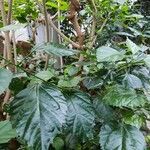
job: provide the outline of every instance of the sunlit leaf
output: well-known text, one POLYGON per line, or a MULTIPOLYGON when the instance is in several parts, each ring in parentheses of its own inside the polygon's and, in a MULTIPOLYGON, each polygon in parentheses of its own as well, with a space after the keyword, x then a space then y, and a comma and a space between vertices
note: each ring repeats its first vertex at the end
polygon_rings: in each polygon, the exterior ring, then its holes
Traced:
POLYGON ((129 37, 134 37, 134 35, 124 32, 115 32, 115 34, 119 35, 123 35, 129 37))
POLYGON ((75 76, 77 77, 70 78, 64 79, 66 78, 61 78, 58 83, 58 86, 61 87, 69 87, 67 88, 71 87, 69 88, 74 87, 76 87, 79 83, 81 81, 81 77, 79 76, 75 76))
POLYGON ((150 55, 147 55, 145 59, 144 60, 144 61, 148 68, 149 67, 150 69, 150 55))
POLYGON ((9 31, 14 30, 15 31, 19 29, 24 28, 26 25, 27 27, 27 24, 23 24, 17 23, 19 24, 11 24, 4 27, 0 28, 0 31, 9 31))
POLYGON ((135 54, 139 51, 140 51, 141 48, 130 40, 131 39, 127 38, 126 44, 129 50, 134 54, 135 54))
POLYGON ((103 46, 99 48, 98 48, 96 52, 97 61, 100 62, 113 62, 123 59, 124 55, 123 54, 125 53, 121 52, 120 52, 112 48, 104 46, 103 46))
POLYGON ((136 127, 139 128, 142 126, 143 122, 143 118, 137 114, 127 113, 125 114, 124 112, 123 116, 123 120, 125 123, 136 127))
POLYGON ((53 77, 54 77, 54 73, 52 71, 48 70, 46 71, 41 71, 34 75, 36 76, 34 78, 33 76, 31 82, 34 83, 40 83, 44 81, 47 81, 53 77))
POLYGON ((126 16, 126 18, 135 18, 139 19, 144 18, 144 16, 140 14, 134 14, 126 16))
POLYGON ((131 27, 128 27, 133 33, 135 36, 141 36, 142 34, 142 32, 135 29, 131 27))
POLYGON ((122 5, 127 1, 125 0, 114 0, 114 2, 116 2, 122 5))
POLYGON ((104 102, 107 104, 118 107, 124 107, 133 108, 143 106, 148 102, 145 96, 141 94, 137 94, 135 90, 130 88, 131 89, 127 88, 122 87, 124 86, 119 85, 115 85, 107 89, 107 92, 105 96, 104 97, 104 102))
POLYGON ((138 77, 132 74, 126 74, 126 75, 123 81, 125 85, 127 85, 129 87, 136 89, 142 88, 143 87, 142 82, 138 77))

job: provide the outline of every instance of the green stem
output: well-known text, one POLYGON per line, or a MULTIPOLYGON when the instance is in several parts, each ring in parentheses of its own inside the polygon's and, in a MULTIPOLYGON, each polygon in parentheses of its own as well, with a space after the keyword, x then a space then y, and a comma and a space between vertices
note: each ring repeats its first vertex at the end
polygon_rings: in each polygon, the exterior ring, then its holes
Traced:
POLYGON ((18 65, 16 65, 10 61, 6 59, 1 56, 0 57, 0 58, 5 60, 7 63, 8 64, 10 64, 20 69, 28 74, 29 74, 34 77, 42 81, 48 83, 46 81, 41 78, 40 78, 32 73, 26 70, 20 66, 18 65))

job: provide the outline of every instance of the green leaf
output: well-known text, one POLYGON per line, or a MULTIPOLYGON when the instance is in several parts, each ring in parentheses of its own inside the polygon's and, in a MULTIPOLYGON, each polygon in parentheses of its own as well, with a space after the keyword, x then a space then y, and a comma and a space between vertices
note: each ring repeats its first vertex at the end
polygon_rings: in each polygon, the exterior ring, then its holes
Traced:
POLYGON ((93 105, 93 106, 97 116, 99 117, 97 118, 104 120, 105 121, 109 121, 114 119, 114 112, 112 108, 108 105, 105 104, 105 102, 104 104, 102 100, 99 99, 101 98, 96 98, 95 100, 94 98, 93 105))
POLYGON ((125 82, 123 83, 129 87, 136 89, 142 88, 143 87, 142 82, 138 77, 132 74, 127 74, 125 77, 123 82, 125 82))
POLYGON ((124 86, 119 85, 115 85, 107 89, 107 92, 103 99, 105 103, 113 106, 120 107, 136 108, 137 107, 143 106, 148 102, 145 96, 141 94, 137 94, 135 90, 130 88, 131 89, 127 88, 122 87, 124 86))
POLYGON ((12 75, 11 71, 10 71, 6 69, 0 68, 0 94, 2 94, 8 87, 11 81, 12 77, 12 75))
POLYGON ((27 24, 23 24, 17 23, 19 24, 11 24, 4 27, 0 28, 0 31, 4 31, 2 32, 13 30, 15 31, 21 28, 25 28, 23 27, 27 26, 27 24))
POLYGON ((37 46, 33 47, 33 49, 31 50, 36 51, 44 51, 49 54, 52 54, 58 56, 71 56, 79 53, 79 51, 71 49, 69 49, 61 45, 52 43, 47 43, 37 46))
POLYGON ((127 112, 123 114, 123 120, 125 123, 136 127, 139 128, 142 126, 143 122, 144 119, 140 116, 138 114, 128 113, 127 112))
POLYGON ((67 1, 57 0, 58 4, 59 2, 61 6, 60 5, 60 10, 68 10, 69 8, 69 2, 68 1, 66 2, 67 1))
POLYGON ((40 71, 40 72, 38 72, 37 74, 35 74, 36 77, 34 77, 32 78, 31 83, 42 83, 42 80, 47 81, 53 77, 54 77, 54 72, 51 71, 50 70, 47 70, 47 71, 40 71), (37 79, 36 77, 38 77, 37 79), (39 80, 38 78, 40 78, 39 80), (42 79, 41 81, 40 79, 42 79))
POLYGON ((133 32, 135 36, 141 36, 142 34, 142 32, 135 29, 131 27, 128 27, 128 29, 129 29, 133 32))
POLYGON ((67 10, 69 6, 68 6, 67 2, 65 2, 61 0, 57 0, 58 3, 59 1, 60 5, 58 8, 58 4, 55 2, 49 2, 51 1, 46 2, 46 6, 47 5, 51 7, 56 8, 62 10, 67 10))
POLYGON ((77 137, 74 135, 70 133, 66 136, 65 143, 66 147, 69 149, 74 150, 72 149, 77 149, 78 145, 79 142, 77 137))
POLYGON ((65 121, 66 117, 67 105, 65 99, 62 94, 56 87, 45 84, 36 84, 25 89, 18 94, 11 103, 10 105, 11 111, 11 119, 13 124, 16 128, 18 135, 22 138, 26 140, 29 146, 33 146, 33 150, 48 150, 50 143, 52 143, 57 134, 61 132, 62 125, 65 121))
POLYGON ((129 125, 125 125, 116 123, 114 124, 107 124, 102 126, 100 134, 100 142, 102 149, 103 150, 145 150, 145 146, 146 146, 145 140, 143 134, 135 127, 129 125))
POLYGON ((144 18, 144 16, 140 14, 134 14, 130 15, 127 15, 126 18, 135 18, 139 19, 144 18))
POLYGON ((115 32, 115 34, 119 35, 123 35, 129 37, 134 37, 134 35, 124 32, 115 32))
POLYGON ((6 120, 7 121, 0 121, 0 144, 5 143, 6 143, 11 139, 16 137, 16 131, 13 129, 12 128, 10 121, 6 120))
POLYGON ((150 35, 148 34, 142 34, 142 36, 146 38, 150 38, 150 35))
POLYGON ((46 81, 47 81, 53 77, 54 76, 53 72, 52 72, 48 70, 46 71, 40 71, 40 72, 36 74, 36 76, 46 81))
POLYGON ((130 51, 134 54, 135 54, 139 51, 140 51, 141 48, 130 40, 131 39, 127 38, 126 43, 127 46, 130 51))
POLYGON ((80 92, 75 92, 73 93, 69 93, 66 97, 66 98, 68 102, 67 122, 68 127, 70 132, 71 132, 75 135, 79 136, 83 136, 83 138, 92 138, 93 136, 93 132, 92 132, 94 125, 94 113, 93 109, 89 96, 87 94, 80 92))
POLYGON ((61 87, 69 87, 67 88, 76 87, 78 85, 81 80, 81 77, 80 76, 76 76, 76 77, 65 79, 66 78, 61 78, 58 83, 58 86, 61 87))
POLYGON ((9 90, 10 88, 11 92, 14 92, 15 96, 17 94, 26 87, 26 84, 25 84, 27 80, 27 78, 13 78, 9 86, 9 90))
POLYGON ((79 67, 73 66, 68 66, 64 71, 64 73, 70 75, 68 76, 72 76, 78 73, 79 71, 79 67))
POLYGON ((150 55, 147 55, 145 59, 144 60, 144 61, 148 68, 149 67, 150 69, 150 55))
POLYGON ((58 8, 58 4, 53 2, 49 2, 51 1, 47 2, 46 1, 46 5, 50 6, 54 8, 58 8))
POLYGON ((127 1, 125 0, 114 0, 114 2, 116 2, 120 4, 121 5, 122 5, 127 1))
POLYGON ((102 86, 103 82, 103 80, 101 78, 97 77, 90 77, 83 80, 83 85, 88 89, 93 89, 100 88, 102 86))
POLYGON ((104 46, 103 46, 99 48, 98 48, 96 52, 97 61, 100 62, 113 62, 123 59, 123 53, 116 50, 112 48, 104 46))
POLYGON ((57 136, 54 140, 53 144, 52 144, 55 149, 56 150, 63 150, 63 148, 65 144, 62 138, 58 137, 57 136))

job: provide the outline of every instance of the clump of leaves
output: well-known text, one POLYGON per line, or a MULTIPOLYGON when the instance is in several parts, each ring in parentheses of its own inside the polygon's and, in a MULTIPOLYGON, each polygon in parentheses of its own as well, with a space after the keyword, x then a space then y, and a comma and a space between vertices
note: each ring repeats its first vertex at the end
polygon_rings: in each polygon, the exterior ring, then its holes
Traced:
MULTIPOLYGON (((100 145, 102 149, 132 149, 143 150, 146 146, 143 134, 140 130, 140 127, 144 125, 148 116, 145 113, 149 104, 149 67, 147 58, 150 56, 146 54, 134 43, 131 40, 127 39, 124 50, 111 48, 112 47, 103 46, 97 49, 96 50, 94 61, 94 67, 101 63, 101 68, 97 67, 96 73, 92 73, 93 67, 90 68, 88 73, 85 73, 73 65, 66 68, 64 74, 60 72, 55 76, 55 72, 51 70, 47 71, 42 71, 36 74, 36 76, 32 78, 31 84, 17 94, 10 104, 10 112, 12 125, 16 128, 18 136, 27 141, 28 145, 37 150, 46 150, 54 145, 57 136, 65 136, 69 133, 77 139, 81 139, 81 145, 90 140, 95 140, 94 136, 100 135, 99 140, 100 144, 96 143, 96 148, 100 145), (142 55, 144 56, 141 59, 136 59, 142 55), (71 80, 76 80, 77 84, 71 80), (56 87, 58 82, 59 88, 56 87), (38 80, 34 79, 38 76, 38 80), (80 79, 75 79, 80 77, 80 79), (68 79, 68 81, 63 79, 68 79), (53 80, 56 81, 52 83, 53 80)), ((71 53, 60 48, 56 48, 54 53, 60 53, 67 56, 71 53)), ((11 78, 9 74, 7 83, 9 83, 11 78)), ((65 142, 62 137, 63 146, 66 141, 65 142)), ((85 65, 90 67, 90 63, 85 65)), ((48 52, 52 52, 50 48, 48 52)), ((5 71, 1 68, 1 72, 5 71)), ((83 68, 85 67, 83 62, 83 68)))
MULTIPOLYGON (((65 57, 66 62, 61 70, 57 70, 51 66, 46 70, 36 69, 31 73, 23 70, 28 73, 25 78, 25 83, 20 81, 20 77, 13 76, 11 72, 4 68, 0 68, 0 94, 4 92, 8 87, 12 90, 13 95, 12 100, 9 105, 9 114, 12 125, 8 122, 0 122, 2 138, 2 143, 6 143, 12 138, 16 137, 26 143, 29 149, 40 150, 56 149, 57 150, 67 149, 82 150, 90 149, 115 150, 145 150, 147 147, 146 141, 149 141, 147 134, 145 138, 143 129, 147 124, 147 120, 149 120, 150 109, 150 58, 148 45, 144 42, 150 37, 145 35, 145 30, 148 36, 147 29, 140 32, 128 26, 131 23, 127 22, 127 27, 123 28, 124 24, 128 19, 134 20, 130 22, 136 25, 139 19, 132 19, 142 17, 135 15, 130 16, 129 10, 129 2, 116 0, 115 1, 101 0, 103 1, 96 0, 98 11, 103 6, 103 15, 100 17, 98 13, 95 17, 104 19, 108 14, 109 8, 112 12, 106 25, 106 31, 111 30, 113 25, 119 23, 123 30, 112 35, 118 34, 121 38, 123 35, 123 41, 119 42, 110 41, 106 40, 104 45, 98 42, 91 49, 87 47, 87 51, 81 52, 51 43, 47 43, 33 47, 33 52, 41 50, 48 54, 58 56, 65 57), (84 57, 83 62, 78 62, 78 57, 81 53, 84 57), (17 86, 22 86, 21 91, 17 88, 13 88, 18 82, 17 86), (117 14, 120 18, 113 18, 117 14), (71 59, 72 63, 66 66, 71 59), (130 33, 124 32, 127 29, 130 33), (137 42, 136 38, 140 38, 137 42), (16 129, 16 133, 12 128, 16 129)), ((47 5, 57 7, 54 2, 47 2, 47 5)), ((67 8, 67 3, 62 3, 63 10, 67 8)), ((85 14, 91 14, 90 9, 85 14)))

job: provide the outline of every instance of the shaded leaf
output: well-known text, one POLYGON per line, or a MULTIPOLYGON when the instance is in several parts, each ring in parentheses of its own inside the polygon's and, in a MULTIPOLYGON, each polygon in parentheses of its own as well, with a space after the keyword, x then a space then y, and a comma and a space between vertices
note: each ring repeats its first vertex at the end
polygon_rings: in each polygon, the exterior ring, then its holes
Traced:
POLYGON ((52 54, 58 56, 71 56, 79 53, 79 51, 71 49, 69 49, 61 45, 56 44, 52 43, 47 43, 43 44, 33 47, 33 49, 31 50, 36 51, 44 51, 49 54, 52 54))
POLYGON ((95 89, 101 87, 103 83, 103 80, 101 78, 97 77, 90 77, 83 80, 83 82, 84 86, 88 89, 95 89))
POLYGON ((57 136, 54 140, 53 144, 52 144, 55 149, 56 150, 63 150, 63 148, 65 144, 62 138, 58 137, 57 136))
POLYGON ((44 84, 36 84, 34 85, 29 87, 20 92, 14 99, 11 103, 11 119, 13 124, 16 128, 18 135, 22 138, 26 140, 29 146, 33 146, 33 150, 48 150, 49 144, 53 142, 53 140, 57 134, 61 132, 61 129, 66 117, 67 105, 65 99, 60 91, 53 86, 48 85, 44 84))
POLYGON ((68 102, 67 122, 68 128, 70 129, 67 129, 75 135, 79 136, 83 136, 83 138, 92 138, 93 136, 93 132, 92 132, 94 125, 94 113, 92 105, 88 95, 84 93, 80 92, 76 92, 74 93, 70 93, 70 94, 66 96, 66 98, 68 102))
POLYGON ((66 137, 65 141, 67 148, 74 149, 76 149, 78 145, 78 138, 72 134, 69 133, 66 137))
POLYGON ((0 69, 0 94, 2 94, 8 87, 10 83, 12 78, 12 74, 9 70, 1 68, 0 69))
POLYGON ((107 88, 107 92, 103 99, 105 103, 113 106, 120 107, 124 107, 133 108, 143 106, 148 102, 145 96, 141 94, 137 94, 135 90, 130 88, 131 89, 127 88, 122 87, 124 86, 119 85, 115 85, 113 86, 108 89, 107 88))
POLYGON ((27 80, 26 78, 20 78, 22 79, 18 78, 13 78, 9 86, 9 90, 10 88, 11 92, 14 92, 15 96, 17 94, 26 87, 26 84, 25 84, 27 80))
POLYGON ((102 126, 100 134, 100 142, 102 149, 103 150, 145 150, 145 146, 146 146, 144 137, 142 133, 135 127, 128 125, 119 124, 115 123, 116 124, 107 124, 102 126))
POLYGON ((10 121, 6 120, 4 121, 0 121, 0 144, 5 143, 6 143, 11 139, 16 137, 16 133, 15 129, 12 129, 12 125, 11 125, 10 121))
POLYGON ((93 106, 97 116, 99 117, 97 118, 104 120, 105 121, 109 121, 113 119, 114 119, 114 113, 112 108, 104 103, 103 102, 103 101, 98 98, 96 98, 93 102, 93 106))

